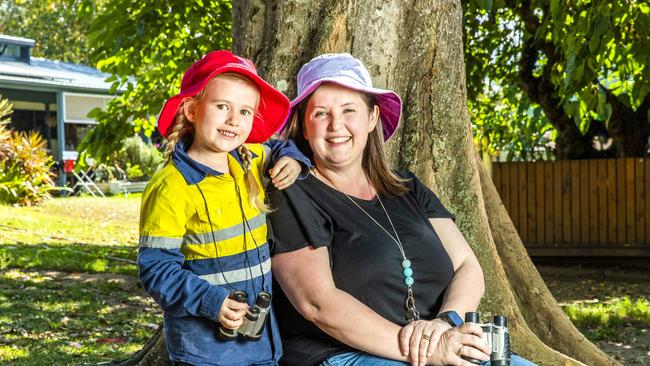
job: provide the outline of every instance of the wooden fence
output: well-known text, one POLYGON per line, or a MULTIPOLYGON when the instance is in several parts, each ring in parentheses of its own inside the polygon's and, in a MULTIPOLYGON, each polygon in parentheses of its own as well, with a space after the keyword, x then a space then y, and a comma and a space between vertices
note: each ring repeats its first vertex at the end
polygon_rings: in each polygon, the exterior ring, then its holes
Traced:
POLYGON ((493 164, 493 181, 514 224, 531 255, 572 256, 650 256, 650 158, 626 158, 622 159, 605 159, 547 162, 514 162, 493 164))

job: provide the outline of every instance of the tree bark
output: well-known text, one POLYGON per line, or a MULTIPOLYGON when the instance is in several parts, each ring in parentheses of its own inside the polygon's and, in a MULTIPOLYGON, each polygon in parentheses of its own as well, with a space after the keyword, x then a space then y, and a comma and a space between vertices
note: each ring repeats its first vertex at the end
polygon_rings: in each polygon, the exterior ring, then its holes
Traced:
MULTIPOLYGON (((318 54, 329 52, 348 52, 361 59, 369 69, 375 86, 393 89, 403 98, 404 110, 401 127, 388 145, 388 155, 396 167, 413 170, 424 183, 436 191, 446 205, 456 216, 456 221, 481 262, 486 281, 486 293, 479 310, 485 315, 502 314, 508 316, 513 350, 541 365, 618 365, 615 361, 599 350, 579 333, 560 309, 532 264, 498 195, 475 152, 467 108, 463 54, 461 1, 430 0, 394 1, 378 0, 294 0, 272 1, 249 0, 233 2, 233 52, 253 59, 263 77, 289 96, 295 96, 295 76, 302 65, 318 54)), ((145 356, 165 354, 159 340, 145 356)))

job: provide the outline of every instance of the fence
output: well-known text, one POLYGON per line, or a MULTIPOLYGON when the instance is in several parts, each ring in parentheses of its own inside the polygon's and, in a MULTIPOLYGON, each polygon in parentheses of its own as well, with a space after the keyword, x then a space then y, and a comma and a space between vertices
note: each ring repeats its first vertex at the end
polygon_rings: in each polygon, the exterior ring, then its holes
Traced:
POLYGON ((516 228, 531 255, 586 256, 650 256, 650 158, 625 158, 546 162, 523 162, 493 163, 493 181, 516 228))

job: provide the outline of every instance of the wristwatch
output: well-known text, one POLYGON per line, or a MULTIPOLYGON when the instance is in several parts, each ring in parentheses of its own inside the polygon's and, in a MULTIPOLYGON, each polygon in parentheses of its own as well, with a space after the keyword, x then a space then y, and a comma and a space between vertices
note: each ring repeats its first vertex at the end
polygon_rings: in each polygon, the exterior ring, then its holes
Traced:
POLYGON ((464 322, 460 316, 457 312, 452 310, 453 311, 446 311, 438 315, 437 318, 442 320, 448 323, 453 327, 461 326, 464 322))

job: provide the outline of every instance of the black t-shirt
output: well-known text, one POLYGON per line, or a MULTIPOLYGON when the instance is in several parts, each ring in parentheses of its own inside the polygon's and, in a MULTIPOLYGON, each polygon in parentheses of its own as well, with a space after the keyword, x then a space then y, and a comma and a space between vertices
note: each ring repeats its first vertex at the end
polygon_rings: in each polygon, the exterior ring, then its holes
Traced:
MULTIPOLYGON (((404 282, 401 254, 396 243, 343 193, 336 190, 311 175, 303 181, 297 181, 289 188, 271 193, 271 206, 275 209, 270 215, 273 254, 293 251, 307 246, 328 247, 333 278, 337 288, 350 294, 383 317, 399 325, 405 325, 404 308, 407 288, 404 282)), ((414 282, 413 289, 416 305, 423 319, 431 319, 437 315, 445 290, 453 275, 453 265, 439 238, 427 218, 453 218, 436 196, 411 173, 400 173, 400 176, 411 179, 408 183, 410 191, 398 197, 380 197, 401 240, 407 258, 412 264, 414 282)), ((284 347, 283 365, 315 365, 332 356, 352 349, 326 334, 299 314, 276 284, 274 288, 274 308, 280 327, 284 347)), ((393 230, 377 198, 369 201, 351 197, 393 236, 393 230)))

